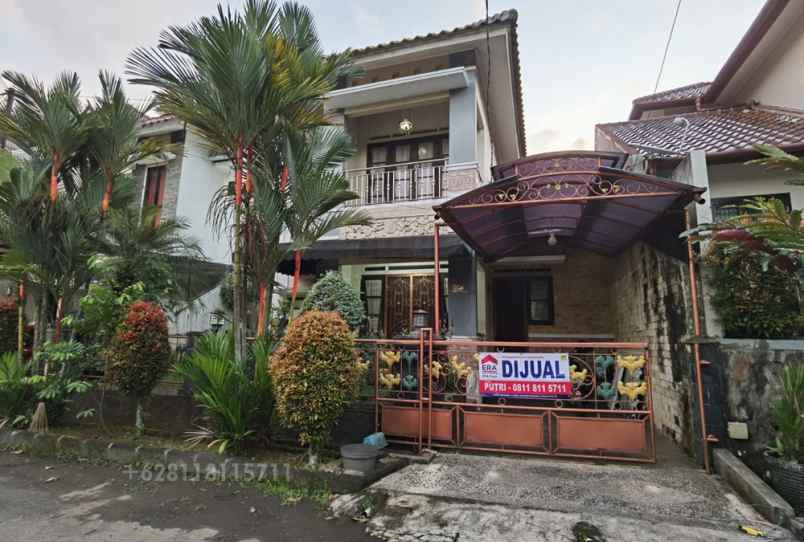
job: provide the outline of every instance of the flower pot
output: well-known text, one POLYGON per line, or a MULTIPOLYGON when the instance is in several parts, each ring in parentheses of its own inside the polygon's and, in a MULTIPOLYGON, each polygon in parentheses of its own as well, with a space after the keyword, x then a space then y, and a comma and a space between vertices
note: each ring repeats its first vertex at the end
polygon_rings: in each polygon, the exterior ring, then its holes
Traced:
POLYGON ((357 472, 363 474, 367 474, 373 471, 375 468, 379 454, 378 448, 363 444, 350 444, 341 446, 341 453, 344 470, 357 472))
POLYGON ((787 461, 770 456, 766 456, 766 465, 770 484, 773 489, 793 507, 797 515, 804 515, 804 465, 796 462, 787 461))

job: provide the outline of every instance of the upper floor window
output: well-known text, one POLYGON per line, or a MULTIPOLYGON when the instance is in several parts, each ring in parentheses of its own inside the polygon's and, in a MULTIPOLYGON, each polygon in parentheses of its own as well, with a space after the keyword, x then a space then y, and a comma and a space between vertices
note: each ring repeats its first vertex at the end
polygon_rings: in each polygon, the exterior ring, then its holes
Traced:
POLYGON ((734 217, 744 214, 749 214, 752 212, 743 206, 752 200, 759 197, 767 199, 777 199, 781 201, 788 211, 792 208, 790 194, 788 193, 778 193, 774 194, 765 194, 749 196, 718 198, 712 198, 711 204, 714 222, 721 222, 734 217))
POLYGON ((165 189, 167 172, 167 166, 163 165, 162 166, 150 167, 147 169, 143 203, 143 208, 154 207, 158 209, 156 219, 157 224, 160 218, 165 189))

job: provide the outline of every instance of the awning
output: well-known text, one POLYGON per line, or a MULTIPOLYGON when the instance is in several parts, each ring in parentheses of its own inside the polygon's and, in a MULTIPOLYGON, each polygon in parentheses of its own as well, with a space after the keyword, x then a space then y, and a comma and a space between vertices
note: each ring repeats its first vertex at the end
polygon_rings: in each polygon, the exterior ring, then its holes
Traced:
POLYGON ((649 231, 654 224, 670 210, 681 209, 694 200, 699 200, 704 189, 652 176, 619 169, 625 162, 626 155, 617 153, 574 152, 535 155, 495 169, 495 174, 507 177, 463 194, 434 208, 439 216, 469 245, 488 261, 510 256, 555 254, 569 247, 579 247, 607 255, 617 254, 649 231))
MULTIPOLYGON (((416 236, 414 237, 382 238, 342 240, 325 240, 316 242, 310 249, 304 251, 302 261, 302 273, 318 273, 318 262, 337 262, 341 264, 405 261, 433 261, 434 241, 432 236, 416 236)), ((440 257, 460 256, 468 254, 465 244, 455 235, 442 235, 440 241, 440 257)), ((293 259, 289 256, 279 265, 279 272, 285 274, 293 274, 293 259)), ((284 244, 285 249, 290 245, 284 244)))

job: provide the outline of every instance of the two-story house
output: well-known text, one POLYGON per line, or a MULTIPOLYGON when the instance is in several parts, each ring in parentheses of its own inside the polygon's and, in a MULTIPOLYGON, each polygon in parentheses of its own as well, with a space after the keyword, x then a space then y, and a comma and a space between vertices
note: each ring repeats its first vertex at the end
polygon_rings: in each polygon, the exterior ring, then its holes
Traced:
MULTIPOLYGON (((301 297, 318 274, 336 268, 363 293, 369 316, 365 332, 377 336, 395 336, 413 331, 414 318, 433 326, 434 292, 433 239, 434 205, 491 180, 491 166, 521 158, 525 150, 521 84, 517 43, 517 12, 510 10, 466 26, 352 51, 355 63, 362 71, 361 77, 343 81, 324 100, 332 122, 343 126, 353 140, 357 153, 345 165, 347 176, 360 199, 351 204, 364 208, 372 218, 371 226, 346 228, 313 245, 303 256, 301 297)), ((140 163, 135 171, 143 204, 161 206, 163 217, 182 217, 191 224, 190 234, 199 240, 211 266, 231 264, 230 240, 217 238, 206 223, 207 206, 216 190, 231 179, 231 165, 222 157, 211 156, 196 132, 168 115, 145 120, 140 129, 140 137, 158 137, 177 145, 177 152, 140 163)), ((440 270, 445 287, 441 289, 444 319, 456 334, 476 336, 478 317, 475 300, 476 280, 481 273, 471 252, 453 235, 445 235, 442 244, 444 259, 440 270), (460 290, 445 286, 451 282, 464 285, 460 290)), ((201 297, 202 305, 177 316, 174 328, 177 333, 208 329, 211 313, 220 307, 217 288, 201 297)), ((290 261, 279 268, 286 275, 293 273, 290 261)))
MULTIPOLYGON (((350 134, 358 152, 346 165, 348 178, 359 199, 353 203, 371 215, 371 226, 346 228, 308 250, 303 256, 304 272, 314 275, 335 267, 363 293, 368 314, 366 333, 372 336, 399 336, 412 332, 417 327, 434 325, 434 305, 440 302, 444 327, 456 335, 477 336, 479 319, 482 330, 483 311, 476 302, 482 273, 473 255, 455 235, 446 235, 442 241, 441 299, 435 300, 433 252, 434 206, 491 180, 491 166, 524 156, 525 146, 517 32, 517 12, 510 10, 466 26, 353 51, 354 62, 364 73, 358 78, 346 80, 327 96, 326 107, 333 119, 350 134)), ((289 274, 291 269, 288 261, 281 270, 289 274)))

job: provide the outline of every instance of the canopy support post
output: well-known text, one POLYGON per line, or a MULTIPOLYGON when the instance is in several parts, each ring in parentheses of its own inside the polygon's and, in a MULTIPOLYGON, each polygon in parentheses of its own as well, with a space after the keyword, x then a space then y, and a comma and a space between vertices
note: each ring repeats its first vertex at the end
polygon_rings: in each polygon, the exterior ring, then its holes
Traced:
POLYGON ((436 336, 440 336, 441 331, 440 298, 440 225, 437 220, 434 224, 434 324, 435 322, 434 328, 436 336))

